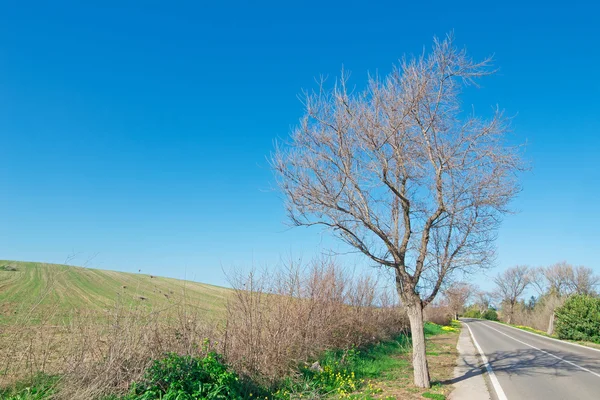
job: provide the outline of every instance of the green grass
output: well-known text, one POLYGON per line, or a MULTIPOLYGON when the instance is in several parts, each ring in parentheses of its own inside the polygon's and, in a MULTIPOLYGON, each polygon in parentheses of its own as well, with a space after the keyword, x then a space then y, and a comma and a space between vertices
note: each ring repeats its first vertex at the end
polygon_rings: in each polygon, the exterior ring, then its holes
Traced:
POLYGON ((427 322, 424 325, 424 332, 426 337, 441 334, 446 333, 442 328, 442 326, 433 323, 427 322))
POLYGON ((358 379, 368 379, 381 377, 384 375, 388 375, 399 368, 409 365, 407 361, 394 356, 406 353, 411 350, 411 346, 410 339, 402 335, 393 340, 379 343, 353 352, 345 352, 327 353, 322 360, 324 365, 333 365, 342 361, 343 368, 349 372, 353 372, 358 379))
MULTIPOLYGON (((381 386, 385 386, 384 382, 410 382, 412 378, 412 368, 410 359, 411 343, 409 336, 402 335, 392 340, 383 342, 362 348, 345 351, 328 352, 319 360, 324 372, 317 373, 307 369, 303 369, 304 379, 303 386, 298 383, 283 389, 285 394, 294 394, 293 398, 318 398, 317 394, 329 394, 329 398, 345 398, 358 400, 387 399, 393 399, 398 398, 393 396, 386 397, 381 386)), ((456 330, 448 330, 444 327, 428 322, 424 326, 427 339, 428 358, 448 357, 445 347, 429 339, 439 335, 457 334, 456 330)), ((440 400, 446 399, 445 395, 433 392, 443 390, 441 384, 433 382, 431 392, 424 393, 424 397, 440 400)), ((413 390, 421 390, 411 387, 405 387, 406 392, 413 390)))
POLYGON ((57 318, 65 317, 75 311, 95 311, 102 312, 113 309, 116 304, 132 306, 167 307, 175 302, 185 300, 194 306, 199 307, 208 314, 223 312, 230 289, 200 283, 146 275, 94 269, 71 266, 33 262, 4 261, 0 259, 0 323, 9 323, 18 316, 33 309, 39 314, 47 310, 57 311, 57 318))
POLYGON ((57 376, 52 376, 43 374, 39 374, 29 379, 19 382, 10 388, 0 389, 0 399, 7 400, 41 400, 49 398, 55 393, 55 386, 59 379, 57 376))
POLYGON ((428 392, 422 394, 422 397, 435 400, 444 400, 446 399, 446 395, 428 392))

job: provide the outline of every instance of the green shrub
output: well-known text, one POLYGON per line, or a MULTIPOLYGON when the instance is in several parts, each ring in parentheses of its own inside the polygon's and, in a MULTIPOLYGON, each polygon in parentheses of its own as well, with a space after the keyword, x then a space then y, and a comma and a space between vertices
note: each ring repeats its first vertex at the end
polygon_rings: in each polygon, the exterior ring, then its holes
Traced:
POLYGON ((465 312, 463 316, 469 318, 482 318, 482 315, 480 311, 476 309, 470 309, 465 312))
POLYGON ((180 400, 197 399, 242 399, 240 381, 238 376, 229 369, 218 354, 210 352, 203 358, 173 354, 169 354, 163 359, 154 361, 145 374, 143 382, 133 383, 130 395, 125 398, 142 400, 151 399, 176 399, 180 400))
POLYGON ((482 318, 488 320, 494 321, 498 321, 498 315, 496 311, 490 308, 483 313, 482 318))
POLYGON ((482 313, 477 309, 472 308, 468 310, 464 313, 463 317, 472 318, 484 319, 489 320, 496 321, 498 320, 498 316, 497 312, 493 309, 489 309, 482 313))
POLYGON ((555 331, 560 339, 579 340, 591 341, 596 343, 600 343, 600 298, 596 298, 582 295, 576 295, 567 299, 563 306, 559 307, 556 311, 555 331))

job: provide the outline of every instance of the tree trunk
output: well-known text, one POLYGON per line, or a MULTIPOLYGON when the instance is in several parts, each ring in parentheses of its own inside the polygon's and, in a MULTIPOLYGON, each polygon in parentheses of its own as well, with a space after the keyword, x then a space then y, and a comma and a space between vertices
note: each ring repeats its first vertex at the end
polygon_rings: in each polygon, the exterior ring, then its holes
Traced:
POLYGON ((554 324, 555 316, 554 311, 551 315, 548 326, 547 333, 548 335, 552 335, 554 331, 554 324))
POLYGON ((426 351, 424 331, 423 310, 423 306, 421 300, 419 299, 414 303, 407 306, 407 312, 409 319, 411 331, 413 354, 414 383, 417 387, 426 388, 430 388, 430 380, 426 355, 426 351))
POLYGON ((507 322, 508 324, 512 324, 512 319, 514 308, 514 304, 510 304, 509 308, 509 312, 507 318, 507 322))

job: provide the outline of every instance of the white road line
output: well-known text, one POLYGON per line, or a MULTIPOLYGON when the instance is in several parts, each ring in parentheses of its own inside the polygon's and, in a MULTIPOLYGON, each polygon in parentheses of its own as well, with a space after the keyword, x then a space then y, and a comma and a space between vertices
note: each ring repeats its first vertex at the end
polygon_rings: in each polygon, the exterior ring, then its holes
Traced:
POLYGON ((536 333, 521 329, 495 321, 488 321, 502 326, 511 328, 516 330, 520 332, 524 332, 535 336, 554 341, 564 344, 566 344, 579 347, 588 350, 592 350, 600 353, 600 349, 595 348, 579 344, 550 337, 542 335, 536 333))
POLYGON ((510 338, 520 343, 539 351, 552 357, 576 367, 586 372, 588 372, 600 378, 600 374, 599 374, 579 365, 546 351, 529 344, 513 337, 484 323, 482 324, 484 326, 510 338))
POLYGON ((489 376, 491 382, 498 398, 498 400, 508 400, 493 370, 488 360, 475 338, 473 333, 471 329, 467 323, 465 323, 470 333, 472 339, 481 357, 489 376))

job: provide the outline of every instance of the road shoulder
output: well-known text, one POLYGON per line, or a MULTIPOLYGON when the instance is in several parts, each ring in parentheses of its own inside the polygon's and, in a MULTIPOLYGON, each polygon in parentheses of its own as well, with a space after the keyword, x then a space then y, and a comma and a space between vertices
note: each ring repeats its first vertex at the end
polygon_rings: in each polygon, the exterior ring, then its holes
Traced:
POLYGON ((492 400, 490 393, 484 377, 485 368, 472 341, 469 331, 464 323, 458 340, 457 349, 459 353, 453 379, 454 389, 448 398, 451 400, 492 400))

